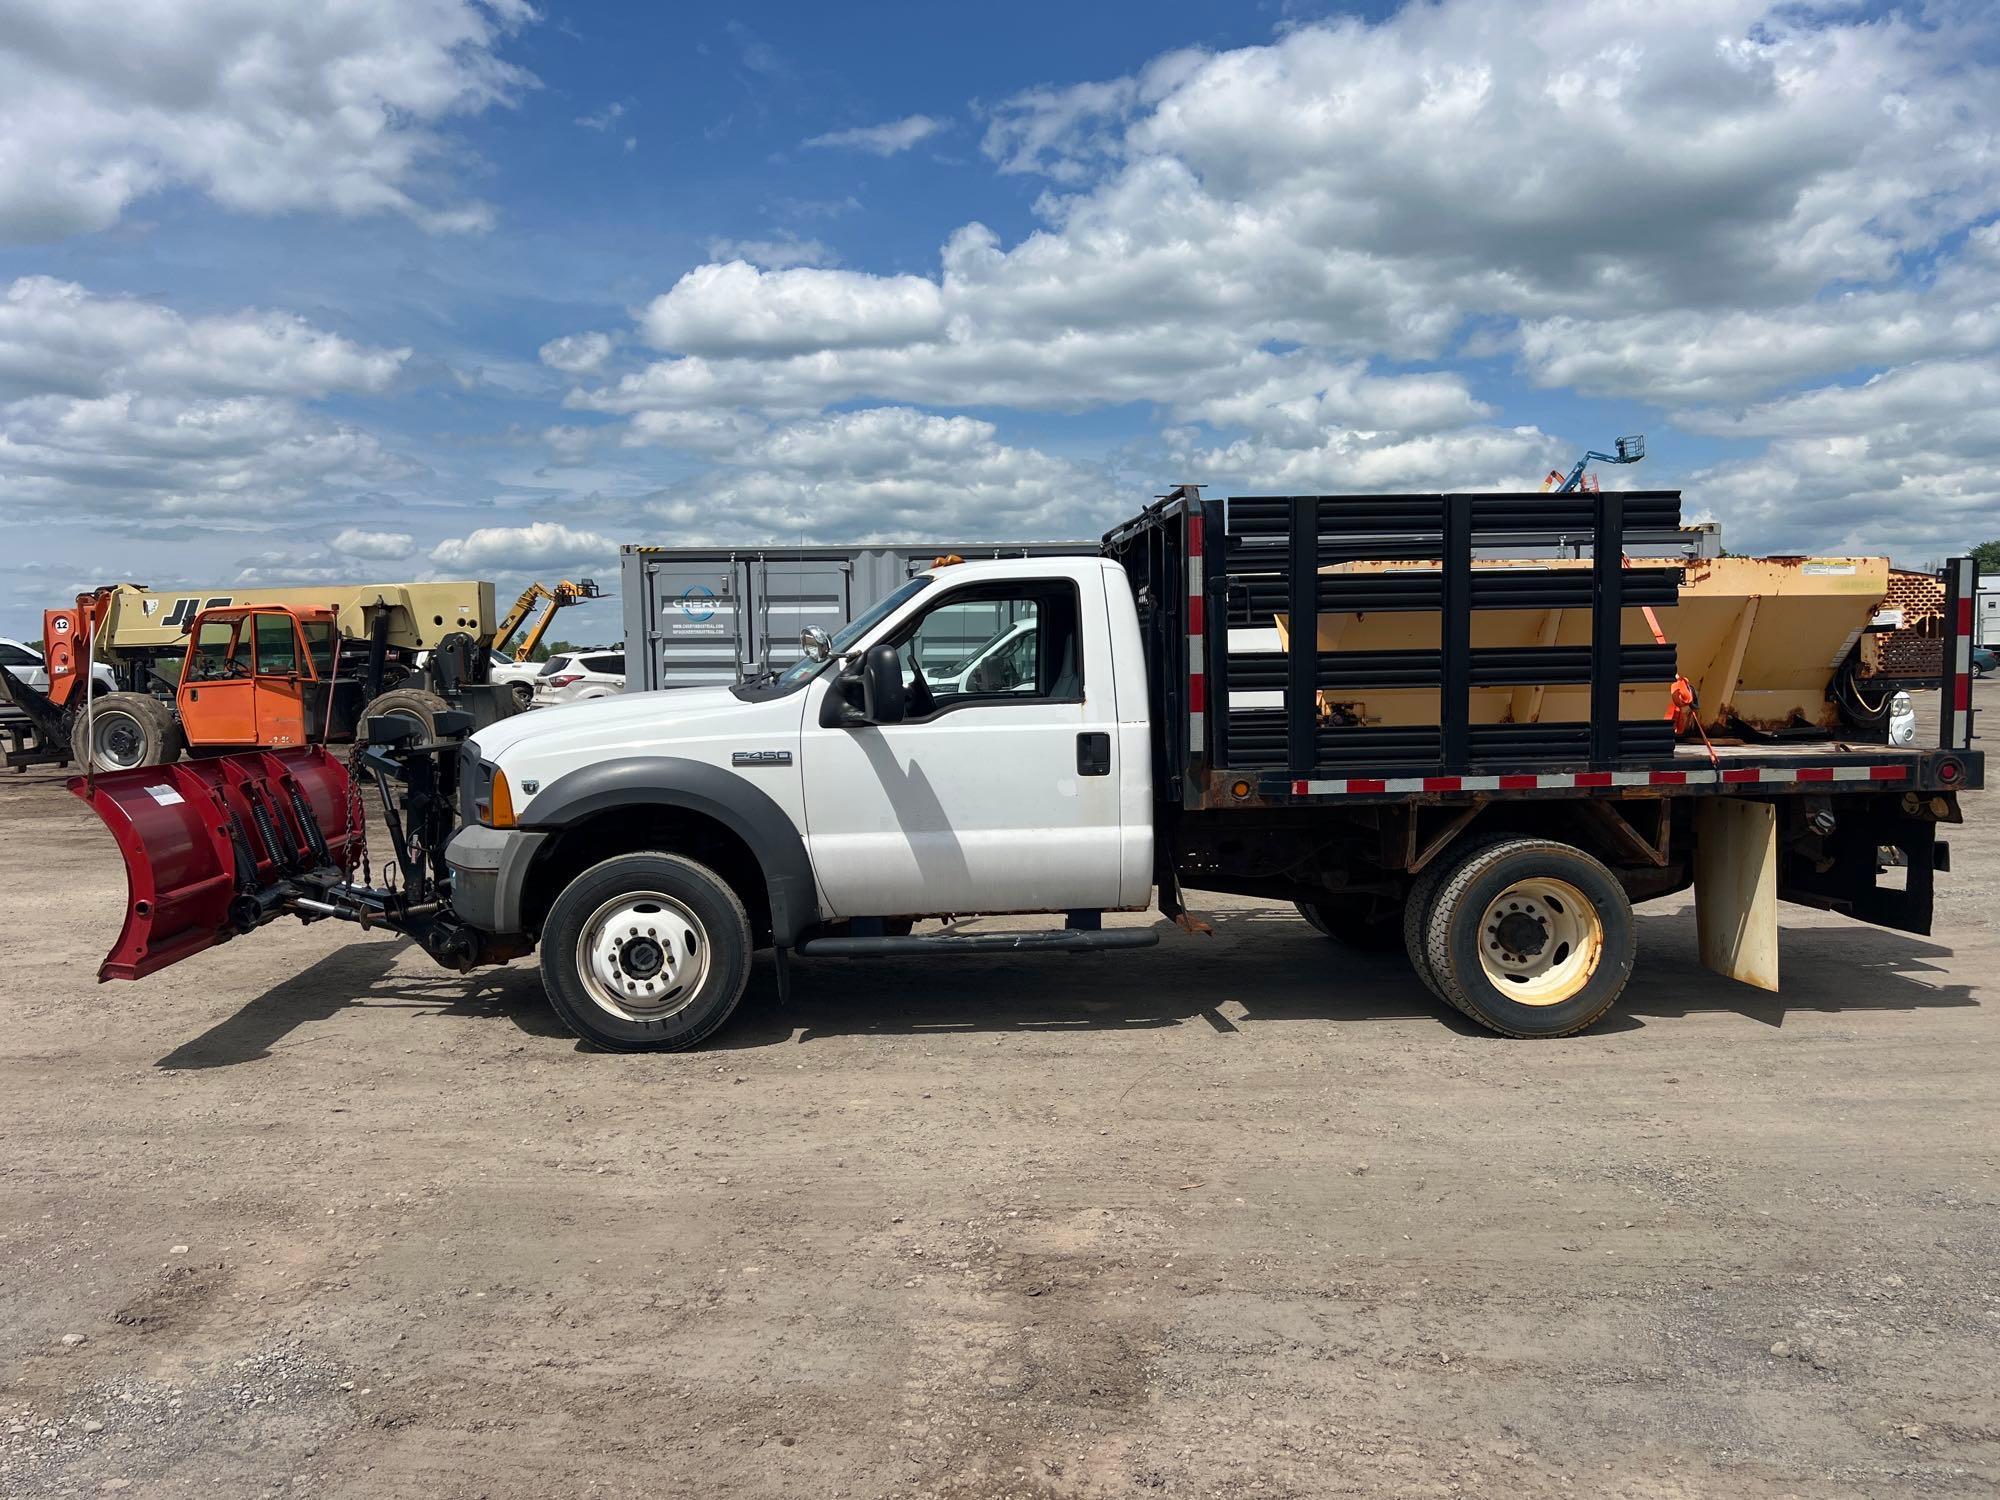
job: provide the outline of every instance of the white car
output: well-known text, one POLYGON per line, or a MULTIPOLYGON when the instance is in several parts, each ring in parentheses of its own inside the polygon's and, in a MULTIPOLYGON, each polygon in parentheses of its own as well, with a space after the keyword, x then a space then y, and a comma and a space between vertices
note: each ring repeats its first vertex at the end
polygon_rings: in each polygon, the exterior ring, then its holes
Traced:
MULTIPOLYGON (((489 648, 488 657, 488 680, 494 683, 509 685, 518 707, 524 709, 531 706, 536 682, 544 664, 530 661, 518 662, 489 648)), ((417 653, 415 664, 419 670, 426 666, 429 652, 417 653)))
POLYGON ((1033 691, 1036 677, 1038 632, 1033 612, 1025 617, 1005 626, 970 653, 937 670, 926 670, 924 676, 933 693, 971 694, 1023 693, 1033 691))
MULTIPOLYGON (((50 686, 44 658, 39 648, 10 638, 0 637, 0 667, 5 667, 16 679, 45 694, 50 686)), ((104 693, 118 691, 117 682, 110 666, 102 662, 92 665, 97 692, 104 693)))
POLYGON ((498 653, 490 653, 489 681, 509 685, 518 707, 525 708, 531 705, 537 680, 544 664, 531 661, 517 661, 498 653))
POLYGON ((542 666, 535 682, 533 704, 542 707, 571 703, 616 695, 624 690, 626 665, 623 651, 605 649, 554 654, 542 666))

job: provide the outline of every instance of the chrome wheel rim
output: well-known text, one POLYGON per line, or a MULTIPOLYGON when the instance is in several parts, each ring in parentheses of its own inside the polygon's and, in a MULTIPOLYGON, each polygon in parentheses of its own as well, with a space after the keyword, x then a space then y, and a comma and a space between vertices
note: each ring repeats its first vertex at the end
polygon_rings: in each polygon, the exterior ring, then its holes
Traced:
POLYGON ((1489 903, 1481 918, 1479 936, 1481 967, 1496 990, 1508 999, 1530 1006, 1550 1006, 1569 1000, 1582 991, 1598 968, 1604 949, 1604 926, 1593 905, 1571 883, 1553 878, 1539 877, 1514 882, 1489 903))
POLYGON ((708 936, 702 923, 686 905, 662 892, 626 892, 604 902, 582 923, 574 960, 586 992, 596 1006, 619 1019, 638 1022, 670 1018, 688 1007, 700 992, 710 969, 708 936))
POLYGON ((93 758, 99 769, 121 770, 137 767, 143 762, 145 750, 145 735, 137 720, 127 712, 116 710, 109 713, 94 713, 92 730, 93 758))

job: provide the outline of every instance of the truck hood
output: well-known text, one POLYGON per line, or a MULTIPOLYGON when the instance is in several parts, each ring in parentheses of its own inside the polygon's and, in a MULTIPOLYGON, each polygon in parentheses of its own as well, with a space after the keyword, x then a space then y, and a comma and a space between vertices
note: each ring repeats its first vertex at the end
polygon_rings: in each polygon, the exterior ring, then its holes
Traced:
POLYGON ((726 715, 742 714, 747 706, 726 687, 701 687, 627 693, 516 714, 477 732, 472 741, 479 756, 491 764, 504 764, 509 752, 527 745, 535 754, 582 749, 606 751, 637 743, 657 748, 663 739, 726 715))

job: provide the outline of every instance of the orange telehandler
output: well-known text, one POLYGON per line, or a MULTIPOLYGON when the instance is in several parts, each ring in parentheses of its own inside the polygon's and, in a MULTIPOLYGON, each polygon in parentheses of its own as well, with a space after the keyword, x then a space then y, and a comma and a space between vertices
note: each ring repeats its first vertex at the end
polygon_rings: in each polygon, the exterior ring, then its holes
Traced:
POLYGON ((107 771, 171 763, 186 750, 198 756, 351 741, 365 716, 401 713, 429 731, 440 711, 464 709, 480 727, 516 711, 517 701, 504 685, 489 681, 495 593, 491 582, 458 582, 240 591, 236 596, 165 595, 122 583, 79 596, 73 609, 47 611, 43 628, 49 690, 38 692, 0 668, 0 691, 33 723, 36 745, 6 753, 8 766, 87 759, 93 770, 107 771), (98 695, 87 670, 93 660, 111 665, 120 690, 98 695))

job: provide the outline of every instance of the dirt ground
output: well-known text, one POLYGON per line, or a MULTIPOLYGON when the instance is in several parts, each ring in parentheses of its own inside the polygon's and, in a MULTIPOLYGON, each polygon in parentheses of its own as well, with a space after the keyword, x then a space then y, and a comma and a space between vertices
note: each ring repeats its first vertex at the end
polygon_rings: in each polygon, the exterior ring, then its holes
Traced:
POLYGON ((800 965, 795 1003, 779 1008, 766 964, 719 1042, 687 1056, 604 1056, 580 1050, 548 1012, 531 963, 461 979, 392 938, 283 923, 137 985, 92 983, 124 902, 114 846, 52 773, 0 779, 0 1494, 536 1496, 1988 1496, 2000 1474, 2000 981, 2000 797, 1971 796, 1933 939, 1906 937, 1787 907, 1781 997, 1700 971, 1686 901, 1642 908, 1640 973, 1608 1022, 1563 1043, 1504 1042, 1441 1012, 1399 962, 1348 957, 1272 904, 1211 901, 1217 934, 1101 958, 800 965))

